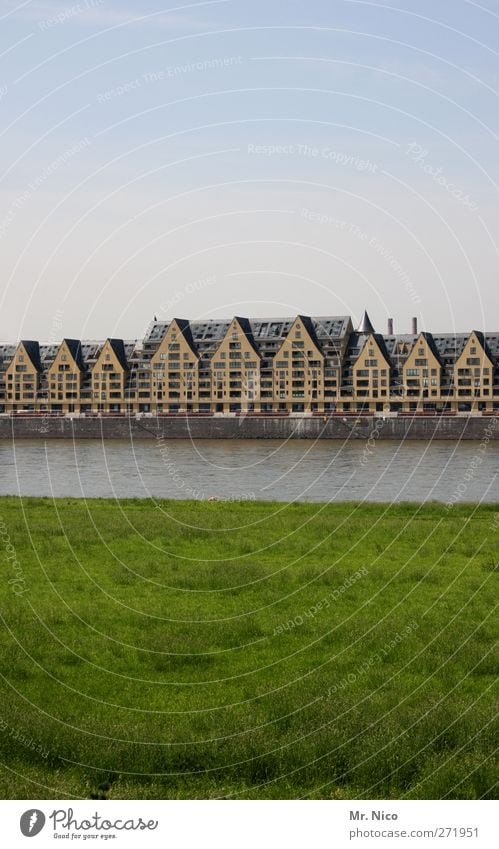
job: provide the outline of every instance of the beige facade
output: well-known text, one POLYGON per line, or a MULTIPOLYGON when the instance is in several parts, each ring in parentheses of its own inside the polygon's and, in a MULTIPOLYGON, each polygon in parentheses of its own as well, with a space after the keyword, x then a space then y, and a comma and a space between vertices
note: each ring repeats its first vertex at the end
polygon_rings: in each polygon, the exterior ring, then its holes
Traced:
POLYGON ((127 370, 122 358, 121 353, 116 343, 122 340, 115 340, 107 339, 102 348, 94 365, 91 370, 91 404, 92 410, 100 412, 125 412, 125 393, 127 370))
POLYGON ((0 414, 161 414, 294 414, 317 415, 375 413, 446 414, 499 412, 499 334, 484 334, 476 330, 466 334, 433 334, 426 332, 394 335, 391 325, 387 336, 376 333, 366 313, 360 329, 354 330, 349 316, 313 318, 302 315, 293 318, 248 320, 237 316, 228 321, 189 322, 186 318, 153 323, 141 342, 108 338, 103 343, 65 339, 58 345, 41 345, 33 341, 22 341, 17 345, 0 345, 0 414))
POLYGON ((231 322, 223 340, 214 353, 211 365, 211 396, 216 412, 243 412, 260 410, 260 356, 253 344, 247 328, 242 326, 241 319, 235 317, 231 322))
POLYGON ((152 385, 151 400, 158 412, 198 411, 198 393, 199 379, 198 356, 192 347, 178 320, 174 319, 170 324, 166 333, 158 349, 151 360, 151 377, 152 385))
POLYGON ((82 365, 77 361, 78 357, 75 354, 75 348, 67 340, 63 340, 55 357, 47 369, 46 374, 46 387, 42 395, 49 411, 59 411, 65 413, 79 413, 82 391, 82 365))
POLYGON ((35 410, 39 402, 40 377, 41 371, 39 363, 39 350, 38 343, 32 342, 20 342, 10 363, 5 372, 5 412, 10 412, 20 407, 29 410, 35 410))
POLYGON ((472 332, 469 337, 462 353, 456 361, 454 372, 454 390, 457 398, 470 403, 473 411, 481 404, 489 405, 492 399, 494 366, 492 359, 487 355, 480 338, 480 334, 472 332))
POLYGON ((311 412, 323 409, 324 401, 324 356, 313 338, 306 319, 302 316, 297 316, 288 334, 274 357, 273 378, 273 395, 281 409, 297 412, 311 412))
POLYGON ((442 367, 440 359, 433 349, 430 341, 426 334, 421 333, 412 348, 405 362, 403 370, 403 382, 404 398, 416 404, 416 410, 424 409, 425 401, 442 402, 441 389, 441 379, 442 367))
POLYGON ((353 395, 356 400, 361 400, 370 406, 376 409, 376 405, 382 404, 383 409, 387 408, 390 396, 390 363, 381 346, 372 333, 368 337, 357 360, 353 367, 353 395))

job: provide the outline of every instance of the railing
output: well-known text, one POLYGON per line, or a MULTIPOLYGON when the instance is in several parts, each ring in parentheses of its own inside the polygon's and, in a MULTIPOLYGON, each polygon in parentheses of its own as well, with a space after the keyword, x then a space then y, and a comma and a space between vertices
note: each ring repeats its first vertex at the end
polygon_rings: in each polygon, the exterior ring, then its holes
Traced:
POLYGON ((212 411, 144 412, 90 411, 82 413, 67 413, 59 411, 22 411, 0 412, 0 418, 66 418, 70 419, 107 418, 135 418, 140 419, 144 417, 171 418, 202 418, 218 416, 241 417, 271 417, 279 418, 291 415, 305 417, 339 418, 398 417, 408 418, 419 417, 464 417, 468 416, 499 417, 499 410, 463 411, 331 411, 308 411, 296 412, 288 410, 270 411, 233 411, 225 413, 212 411))

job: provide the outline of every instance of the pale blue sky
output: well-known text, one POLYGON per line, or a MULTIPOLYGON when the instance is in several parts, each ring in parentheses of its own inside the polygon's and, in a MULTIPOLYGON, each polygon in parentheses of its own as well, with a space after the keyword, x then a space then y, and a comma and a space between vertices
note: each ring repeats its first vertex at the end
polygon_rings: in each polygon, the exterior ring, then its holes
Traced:
POLYGON ((408 331, 412 314, 429 330, 498 329, 498 84, 499 2, 408 2, 233 0, 199 3, 100 0, 20 2, 2 0, 0 7, 0 108, 1 112, 0 221, 1 280, 0 339, 121 336, 140 337, 152 316, 201 318, 240 315, 352 314, 357 320, 366 306, 377 328, 384 331, 387 316, 394 316, 396 331, 408 331))

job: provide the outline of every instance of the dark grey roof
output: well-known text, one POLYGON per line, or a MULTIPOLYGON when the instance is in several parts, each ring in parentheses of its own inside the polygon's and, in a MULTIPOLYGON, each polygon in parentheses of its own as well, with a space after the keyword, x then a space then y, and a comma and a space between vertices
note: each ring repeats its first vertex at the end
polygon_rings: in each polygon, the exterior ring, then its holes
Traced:
POLYGON ((434 341, 432 334, 424 331, 419 335, 422 335, 426 342, 427 342, 430 349, 441 365, 443 365, 442 358, 438 349, 434 341))
POLYGON ((357 332, 350 335, 346 356, 354 360, 361 354, 370 336, 373 336, 386 360, 390 361, 390 355, 386 345, 384 337, 380 334, 370 332, 366 333, 357 332))
MULTIPOLYGON (((252 337, 257 344, 267 340, 282 340, 287 335, 295 320, 296 317, 282 317, 247 319, 250 325, 252 337)), ((227 320, 190 321, 189 323, 194 342, 221 341, 226 334, 231 322, 227 320)), ((324 317, 311 317, 317 338, 343 338, 349 329, 350 316, 326 316, 324 317)), ((144 343, 159 343, 163 338, 169 326, 169 322, 163 321, 153 321, 149 327, 144 338, 144 343)))
POLYGON ((368 315, 367 311, 365 311, 361 324, 358 329, 358 333, 365 334, 376 333, 373 326, 368 315))
MULTIPOLYGON (((369 334, 373 334, 385 356, 390 359, 395 370, 399 369, 421 334, 410 334, 384 335, 373 333, 352 332, 350 316, 311 317, 299 315, 310 334, 314 333, 318 344, 328 357, 328 350, 341 340, 347 343, 344 366, 348 369, 361 351, 369 334), (408 349, 403 353, 395 352, 398 343, 404 343, 408 349)), ((150 367, 149 362, 152 354, 163 338, 170 323, 154 321, 150 326, 143 341, 110 339, 110 343, 124 369, 150 367)), ((297 317, 275 318, 238 319, 262 357, 271 358, 291 328, 297 317)), ((210 359, 217 345, 224 337, 230 325, 230 320, 215 320, 190 322, 186 319, 175 319, 190 346, 204 362, 210 359)), ((461 354, 471 333, 424 333, 433 351, 443 364, 451 365, 461 354)), ((28 340, 25 344, 28 355, 38 369, 46 370, 53 361, 59 349, 59 343, 40 344, 28 340)), ((80 362, 89 369, 96 361, 105 342, 88 340, 82 341, 65 339, 73 354, 78 354, 80 362)), ((499 333, 484 333, 480 331, 473 331, 495 365, 499 368, 499 333)), ((3 372, 17 351, 17 344, 0 344, 0 367, 3 372)))
POLYGON ((129 368, 127 356, 123 339, 108 338, 110 339, 106 340, 109 342, 115 354, 124 370, 128 370, 129 368))
POLYGON ((487 338, 483 332, 474 330, 476 331, 472 331, 476 336, 483 348, 484 348, 485 352, 489 358, 493 359, 493 355, 487 338))
POLYGON ((63 341, 65 342, 69 350, 79 369, 82 371, 85 369, 85 364, 83 359, 82 350, 82 346, 80 340, 71 339, 65 338, 63 341))
POLYGON ((24 347, 32 363, 38 371, 42 371, 42 366, 40 356, 40 347, 38 341, 26 340, 22 340, 21 343, 24 347))
POLYGON ((320 349, 320 344, 316 334, 315 326, 311 318, 300 314, 297 316, 301 321, 311 338, 315 345, 320 349))
POLYGON ((17 346, 13 344, 2 344, 0 347, 0 360, 5 363, 6 362, 10 362, 16 350, 17 346))
POLYGON ((256 354, 260 356, 253 334, 252 328, 250 322, 247 318, 237 316, 235 317, 242 329, 247 339, 250 343, 256 354))
POLYGON ((192 333, 190 325, 189 320, 176 318, 175 320, 185 339, 194 353, 197 354, 196 345, 192 333))

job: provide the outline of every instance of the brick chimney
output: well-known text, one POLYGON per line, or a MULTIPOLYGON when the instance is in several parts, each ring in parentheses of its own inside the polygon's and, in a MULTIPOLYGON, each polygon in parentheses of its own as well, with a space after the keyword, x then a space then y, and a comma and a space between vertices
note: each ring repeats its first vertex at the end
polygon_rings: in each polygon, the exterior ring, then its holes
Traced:
POLYGON ((412 320, 412 333, 413 335, 417 335, 418 331, 418 326, 417 317, 413 317, 412 320))
POLYGON ((392 336, 393 334, 393 318, 388 318, 387 329, 387 335, 392 336))

